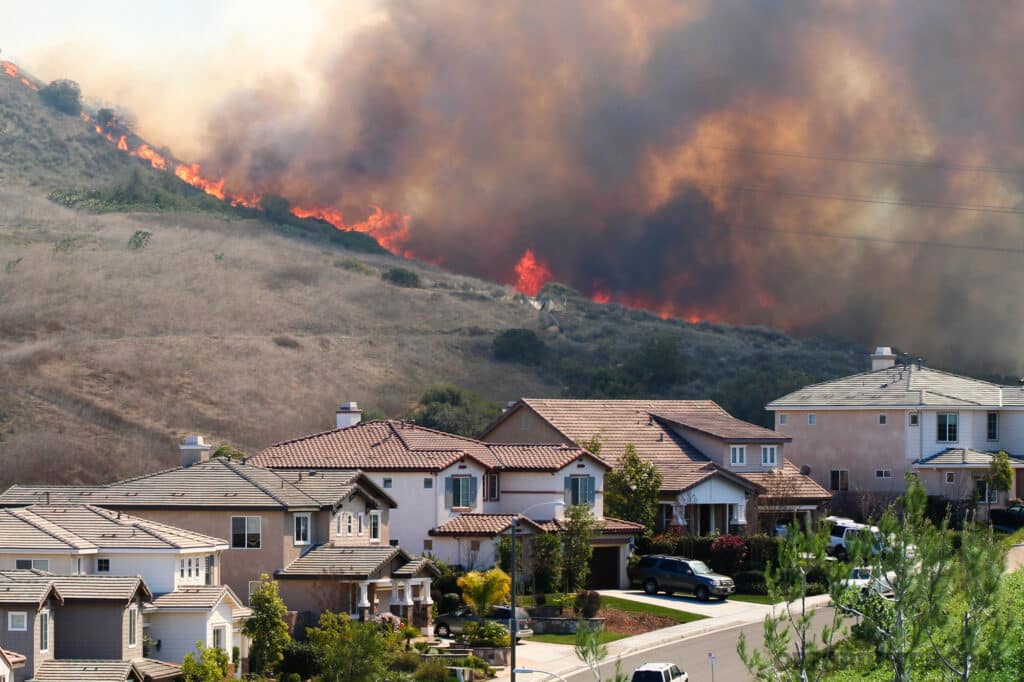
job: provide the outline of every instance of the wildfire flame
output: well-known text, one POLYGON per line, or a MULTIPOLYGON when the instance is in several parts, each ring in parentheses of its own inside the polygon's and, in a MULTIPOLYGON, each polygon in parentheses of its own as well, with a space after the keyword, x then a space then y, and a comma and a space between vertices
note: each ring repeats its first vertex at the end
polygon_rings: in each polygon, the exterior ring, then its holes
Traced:
POLYGON ((514 268, 517 277, 515 288, 530 297, 535 297, 544 285, 554 277, 545 262, 537 259, 532 249, 527 249, 514 268))
POLYGON ((0 61, 0 66, 6 75, 19 80, 23 85, 37 92, 38 87, 26 78, 20 75, 18 68, 13 63, 6 61, 0 61))
POLYGON ((138 148, 130 152, 131 155, 149 161, 152 167, 161 170, 166 170, 166 159, 146 144, 141 144, 138 148))
POLYGON ((316 218, 327 222, 340 230, 362 232, 373 236, 385 249, 394 254, 409 258, 413 258, 413 253, 403 247, 408 241, 410 233, 410 217, 394 211, 386 211, 378 206, 373 206, 374 213, 361 222, 346 223, 342 211, 332 207, 297 207, 291 207, 291 213, 299 218, 316 218))
POLYGON ((600 304, 615 303, 624 307, 652 312, 664 320, 675 318, 694 324, 701 322, 722 322, 720 316, 712 311, 683 306, 667 301, 660 301, 646 298, 642 296, 619 294, 613 294, 598 287, 591 295, 591 300, 600 304))
POLYGON ((117 143, 117 149, 123 151, 127 151, 128 149, 125 135, 121 135, 117 143))
POLYGON ((203 177, 201 173, 201 168, 199 163, 194 163, 190 165, 181 164, 176 167, 174 172, 177 177, 188 184, 199 189, 221 200, 225 200, 224 185, 224 178, 217 181, 212 181, 203 177))

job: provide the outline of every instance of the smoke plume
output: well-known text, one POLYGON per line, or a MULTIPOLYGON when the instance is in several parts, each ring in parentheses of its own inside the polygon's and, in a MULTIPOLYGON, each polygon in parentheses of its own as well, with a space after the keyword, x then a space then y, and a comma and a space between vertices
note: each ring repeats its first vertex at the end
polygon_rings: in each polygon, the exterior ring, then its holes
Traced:
POLYGON ((914 350, 936 361, 1009 372, 1024 369, 1015 350, 1021 344, 1024 148, 1020 144, 1024 93, 1017 80, 1024 57, 1024 4, 946 0, 910 4, 883 0, 646 2, 595 1, 477 3, 406 0, 387 4, 383 16, 323 62, 314 100, 282 84, 232 94, 209 120, 211 143, 202 165, 226 176, 229 188, 286 195, 296 205, 328 207, 360 220, 381 206, 410 218, 397 250, 461 271, 515 283, 522 275, 522 258, 591 296, 685 318, 780 327, 798 334, 825 333, 914 350))

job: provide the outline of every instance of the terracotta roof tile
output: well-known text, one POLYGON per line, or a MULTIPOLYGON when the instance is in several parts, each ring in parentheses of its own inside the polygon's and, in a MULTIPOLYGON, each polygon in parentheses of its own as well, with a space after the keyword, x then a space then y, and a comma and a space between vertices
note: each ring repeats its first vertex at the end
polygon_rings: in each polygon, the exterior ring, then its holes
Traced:
MULTIPOLYGON (((602 534, 638 534, 644 532, 644 525, 610 517, 604 517, 600 532, 602 534)), ((560 532, 566 530, 566 522, 562 519, 551 520, 539 522, 541 526, 548 532, 560 532)))
MULTIPOLYGON (((509 531, 516 514, 464 513, 446 521, 440 525, 430 530, 429 534, 433 536, 474 536, 493 537, 509 531)), ((518 514, 520 526, 531 528, 536 531, 543 531, 542 527, 527 517, 518 514)))
POLYGON ((761 486, 765 490, 759 496, 762 501, 771 504, 771 500, 791 500, 795 498, 805 500, 831 500, 832 494, 808 476, 801 474, 799 468, 789 460, 784 459, 783 467, 774 472, 752 473, 741 473, 740 476, 761 486))

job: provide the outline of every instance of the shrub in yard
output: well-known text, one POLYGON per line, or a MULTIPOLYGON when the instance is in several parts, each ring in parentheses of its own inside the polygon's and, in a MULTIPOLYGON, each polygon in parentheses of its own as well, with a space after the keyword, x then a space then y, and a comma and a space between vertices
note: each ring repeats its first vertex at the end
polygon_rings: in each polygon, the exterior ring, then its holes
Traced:
POLYGON ((283 658, 279 666, 281 674, 294 674, 303 679, 309 679, 320 672, 316 662, 316 653, 312 645, 308 642, 300 642, 292 640, 285 645, 283 652, 283 658))
POLYGON ((303 678, 299 674, 295 673, 285 673, 281 678, 281 682, 302 682, 303 678))
POLYGON ((654 536, 650 541, 647 549, 647 553, 652 554, 673 554, 681 535, 673 530, 669 530, 664 533, 654 536))
POLYGON ((448 613, 457 609, 461 603, 461 595, 458 593, 449 592, 443 594, 438 604, 439 613, 448 613))
POLYGON ((748 552, 743 566, 748 569, 764 570, 769 565, 777 562, 781 538, 760 534, 746 537, 748 552))
POLYGON ((737 592, 747 594, 755 594, 762 595, 767 594, 767 587, 765 573, 761 570, 748 570, 741 571, 733 575, 734 580, 737 592))
POLYGON ((450 678, 450 674, 446 663, 440 660, 434 659, 422 663, 413 674, 413 678, 419 682, 447 682, 450 678))
POLYGON ((721 535, 713 540, 711 547, 711 565, 713 569, 724 574, 731 575, 739 570, 747 553, 747 547, 743 539, 734 535, 721 535))
POLYGON ((423 661, 419 653, 415 651, 405 651, 396 655, 390 666, 390 669, 401 672, 414 672, 419 668, 423 661))
POLYGON ((711 548, 715 538, 704 536, 681 535, 675 544, 673 553, 677 555, 692 559, 704 561, 710 563, 712 556, 711 548))
POLYGON ((465 625, 459 639, 472 647, 503 647, 510 646, 511 641, 508 629, 498 621, 487 620, 480 622, 472 622, 465 625))
POLYGON ((475 656, 470 656, 454 660, 451 664, 456 667, 470 668, 481 673, 487 677, 495 677, 495 669, 488 664, 485 660, 475 656))
POLYGON ((594 590, 582 590, 576 594, 574 605, 574 614, 588 619, 594 618, 601 608, 601 597, 600 593, 594 590))
POLYGON ((418 274, 410 270, 400 267, 396 267, 388 270, 382 274, 382 279, 390 283, 400 287, 411 288, 421 288, 421 282, 418 274))

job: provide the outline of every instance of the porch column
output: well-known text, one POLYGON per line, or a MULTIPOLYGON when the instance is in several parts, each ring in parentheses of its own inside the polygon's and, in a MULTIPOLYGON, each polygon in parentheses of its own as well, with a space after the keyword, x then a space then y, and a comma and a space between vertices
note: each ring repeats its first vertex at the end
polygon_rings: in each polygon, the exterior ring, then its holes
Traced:
POLYGON ((709 535, 713 533, 716 529, 716 512, 719 506, 715 504, 710 505, 709 521, 710 525, 707 534, 709 535))
POLYGON ((405 580, 401 582, 403 592, 402 609, 402 618, 409 624, 413 624, 414 620, 414 602, 412 592, 412 580, 405 580))
POLYGON ((359 581, 359 600, 357 605, 360 621, 366 621, 370 608, 370 604, 368 595, 369 581, 359 581))
POLYGON ((431 578, 422 578, 415 581, 419 586, 419 595, 413 608, 413 616, 412 625, 419 627, 422 634, 428 637, 433 637, 432 613, 431 578))
POLYGON ((432 578, 423 578, 421 581, 421 603, 428 606, 433 604, 431 592, 432 588, 432 578))
POLYGON ((392 579, 390 583, 390 594, 389 609, 391 613, 401 618, 403 617, 402 608, 402 603, 399 596, 399 592, 400 582, 392 579))

